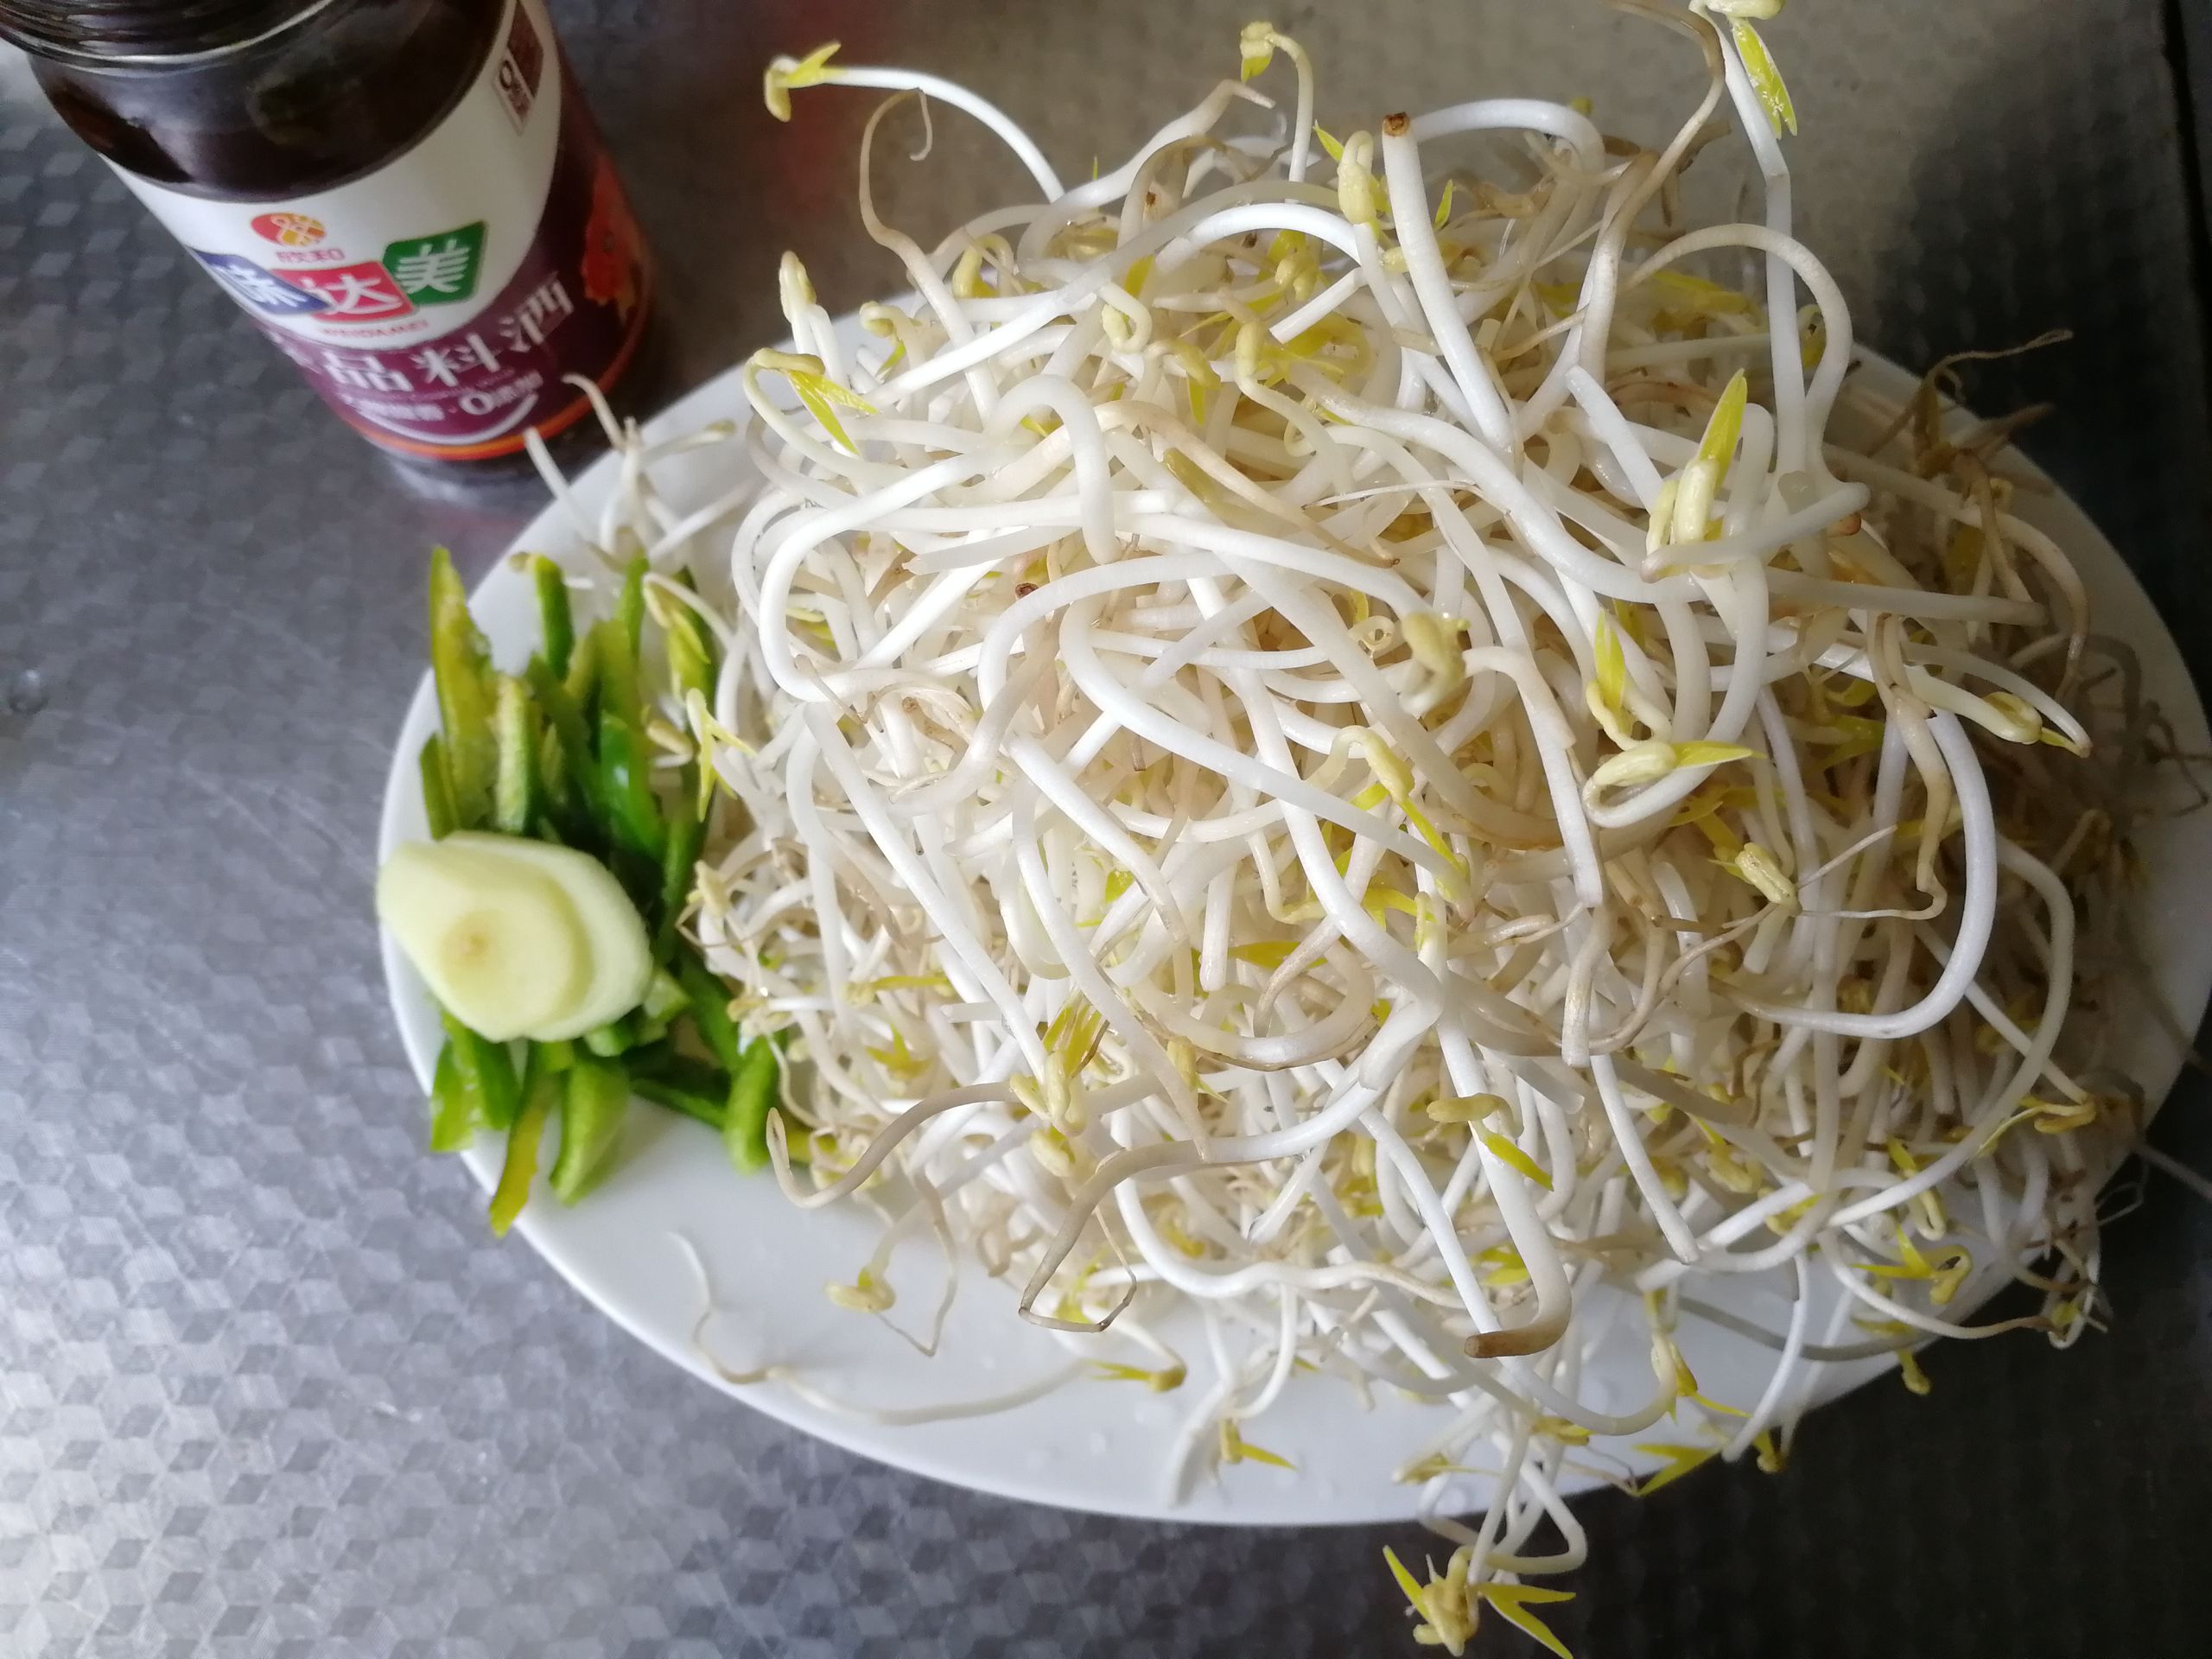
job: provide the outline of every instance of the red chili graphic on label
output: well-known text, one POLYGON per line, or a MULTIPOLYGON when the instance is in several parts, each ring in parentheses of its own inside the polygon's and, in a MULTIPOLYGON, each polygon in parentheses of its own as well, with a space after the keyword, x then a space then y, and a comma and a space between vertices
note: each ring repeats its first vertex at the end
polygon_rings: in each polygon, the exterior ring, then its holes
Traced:
POLYGON ((586 229, 582 267, 587 298, 598 304, 614 303, 621 318, 627 319, 637 302, 642 241, 613 166, 602 156, 594 174, 590 215, 586 229))

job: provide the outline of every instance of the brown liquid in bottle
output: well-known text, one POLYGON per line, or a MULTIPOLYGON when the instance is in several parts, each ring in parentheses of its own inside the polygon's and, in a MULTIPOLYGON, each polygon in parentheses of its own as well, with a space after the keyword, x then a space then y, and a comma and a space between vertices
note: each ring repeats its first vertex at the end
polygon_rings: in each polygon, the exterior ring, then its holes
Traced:
POLYGON ((0 33, 31 50, 36 79, 63 120, 128 181, 359 431, 402 458, 474 473, 527 470, 521 432, 538 426, 563 453, 595 443, 600 423, 565 374, 582 375, 608 391, 642 390, 652 273, 621 188, 534 0, 0 0, 0 33), (551 155, 537 201, 526 160, 487 173, 473 195, 450 175, 501 144, 551 155), (405 219, 410 200, 422 200, 419 226, 405 219))

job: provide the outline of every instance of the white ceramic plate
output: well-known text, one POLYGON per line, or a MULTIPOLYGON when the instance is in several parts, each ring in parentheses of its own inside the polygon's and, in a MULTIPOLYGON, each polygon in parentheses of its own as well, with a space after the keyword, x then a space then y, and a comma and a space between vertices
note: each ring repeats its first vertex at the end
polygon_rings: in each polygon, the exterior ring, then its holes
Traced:
MULTIPOLYGON (((851 1211, 795 1211, 767 1177, 740 1178, 709 1130, 655 1109, 636 1109, 621 1166, 588 1201, 564 1210, 540 1185, 518 1224, 522 1236, 607 1316, 674 1363, 785 1422, 868 1457, 972 1489, 1090 1511, 1176 1520, 1279 1525, 1399 1521, 1411 1515, 1416 1491, 1390 1474, 1445 1424, 1444 1409, 1391 1398, 1363 1410, 1342 1383, 1302 1376, 1253 1433, 1299 1466, 1294 1475, 1248 1461, 1173 1503, 1166 1482, 1171 1442, 1211 1381, 1195 1330, 1167 1331, 1193 1364, 1191 1383, 1165 1396, 1128 1383, 1084 1379, 1003 1414, 906 1427, 884 1427, 818 1408, 777 1384, 729 1388, 692 1339, 702 1298, 677 1234, 701 1252, 722 1310, 704 1333, 715 1357, 734 1369, 780 1361, 838 1400, 896 1408, 1001 1395, 1066 1363, 1065 1350, 1016 1316, 1011 1287, 968 1274, 937 1357, 925 1358, 878 1320, 836 1310, 822 1294, 826 1282, 851 1280, 876 1242, 874 1221, 851 1211)), ((2199 891, 2212 859, 2212 813, 2155 821, 2145 830, 2139 925, 2154 982, 2190 1027, 2212 990, 2212 936, 2199 903, 2172 900, 2199 891)), ((2093 598, 2099 630, 2130 640, 2141 653, 2145 690, 2172 715, 2185 748, 2212 748, 2183 658, 2119 556, 2069 499, 2024 493, 2018 509, 2073 553, 2093 598)), ((416 757, 437 718, 427 675, 401 728, 384 805, 378 855, 427 833, 416 757)), ((1770 1369, 1764 1351, 1713 1327, 1686 1320, 1681 1339, 1708 1396, 1748 1406, 1770 1369)), ((502 666, 519 666, 536 645, 536 608, 530 581, 501 562, 474 594, 474 611, 502 666)), ((442 1038, 432 1002, 388 937, 383 944, 394 1010, 415 1071, 427 1090, 442 1038)), ((1592 1403, 1618 1411, 1649 1398, 1648 1351, 1630 1319, 1591 1370, 1592 1403)), ((2123 1006, 2112 1012, 2129 1026, 2114 1048, 2155 1102, 2177 1076, 2182 1055, 2156 1020, 2123 1006)), ((741 459, 727 446, 669 467, 666 491, 681 506, 702 503, 730 487, 741 459)), ((734 370, 659 416, 654 432, 683 432, 744 410, 734 370)), ((933 1249, 907 1246, 893 1264, 902 1311, 929 1306, 940 1281, 933 1249)), ((565 516, 550 507, 515 545, 566 560, 582 552, 565 516)), ((1788 1307, 1777 1291, 1736 1281, 1722 1300, 1773 1330, 1786 1324, 1788 1307)), ((1893 364, 1867 359, 1854 384, 1879 398, 1902 402, 1914 381, 1893 364)), ((1819 1370, 1819 1399, 1833 1398, 1890 1368, 1885 1358, 1819 1370)), ((605 461, 576 482, 578 503, 594 516, 614 480, 605 461)), ((499 1147, 480 1142, 465 1160, 487 1191, 497 1179, 499 1147)), ((2023 1363, 2064 1363, 2063 1357, 2024 1348, 2023 1363)), ((1651 1466, 1649 1455, 1599 1444, 1636 1465, 1651 1466)), ((1454 1507, 1480 1508, 1479 1489, 1454 1507)), ((1569 1474, 1569 1491, 1596 1483, 1569 1474)))

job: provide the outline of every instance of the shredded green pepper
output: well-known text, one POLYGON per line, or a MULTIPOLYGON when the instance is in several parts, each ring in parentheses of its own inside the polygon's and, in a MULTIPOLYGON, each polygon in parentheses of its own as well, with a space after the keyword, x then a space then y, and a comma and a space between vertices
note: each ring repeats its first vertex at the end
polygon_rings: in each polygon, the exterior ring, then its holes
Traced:
MULTIPOLYGON (((426 742, 418 761, 432 835, 481 827, 575 846, 607 861, 652 925, 658 971, 641 1005, 574 1042, 528 1046, 520 1077, 506 1046, 489 1042, 448 1016, 433 1092, 432 1145, 441 1151, 461 1148, 479 1128, 508 1132, 507 1154, 490 1218, 502 1234, 522 1210, 537 1169, 546 1120, 559 1112, 563 1135, 549 1182, 562 1202, 572 1204, 603 1178, 616 1155, 632 1092, 719 1130, 737 1166, 755 1171, 766 1164, 766 1122, 779 1097, 781 1043, 769 1039, 746 1044, 729 1011, 729 991, 678 932, 712 814, 696 808, 696 761, 664 802, 645 732, 651 708, 641 676, 645 616, 648 569, 641 556, 627 562, 613 614, 581 632, 560 565, 542 555, 530 557, 543 645, 520 677, 495 674, 449 557, 438 551, 430 571, 432 645, 443 731, 426 742)), ((703 618, 679 601, 667 608, 663 635, 672 693, 712 697, 721 653, 703 618)))
POLYGON ((442 736, 433 734, 425 742, 417 760, 429 828, 432 839, 442 840, 457 827, 442 736))
POLYGON ((531 659, 524 677, 545 723, 544 750, 539 768, 547 804, 569 844, 599 851, 605 838, 594 832, 597 808, 594 766, 589 729, 567 682, 554 672, 549 661, 542 654, 531 659))
POLYGON ((531 832, 537 838, 579 847, 589 846, 592 838, 582 814, 582 802, 559 733, 541 718, 537 738, 536 772, 539 787, 537 804, 539 810, 531 832))
POLYGON ((722 1128, 728 1110, 730 1079, 722 1067, 679 1055, 661 1044, 633 1052, 626 1059, 633 1090, 642 1098, 701 1122, 719 1132, 722 1128))
POLYGON ((638 1022, 628 1014, 587 1033, 580 1039, 585 1049, 592 1055, 608 1059, 619 1057, 638 1045, 640 1039, 638 1022))
POLYGON ((432 1096, 433 1113, 429 1140, 431 1150, 442 1153, 462 1150, 471 1143, 477 1122, 477 1104, 461 1077, 453 1044, 449 1040, 441 1051, 435 1071, 432 1096))
POLYGON ((668 835, 652 779, 649 753, 639 727, 608 706, 601 705, 598 733, 598 777, 607 833, 613 845, 652 862, 657 873, 667 849, 668 835))
POLYGON ((702 1040, 726 1072, 734 1075, 740 1068, 742 1044, 736 1027, 728 1012, 730 997, 722 982, 692 950, 679 951, 674 965, 676 975, 689 1000, 691 1014, 702 1040))
POLYGON ((442 1012, 441 1016, 461 1085, 473 1102, 475 1121, 488 1129, 505 1130, 514 1122, 521 1092, 506 1046, 485 1039, 451 1014, 442 1012))
POLYGON ((646 1020, 664 1025, 689 1007, 689 996, 682 984, 664 969, 657 969, 639 1008, 639 1014, 646 1020))
POLYGON ((493 723, 493 690, 487 645, 468 612, 467 595, 446 549, 434 551, 429 581, 429 613, 431 658, 443 732, 443 746, 454 828, 480 829, 491 820, 498 757, 493 723))
POLYGON ((732 1081, 723 1131, 724 1144, 734 1164, 739 1170, 751 1173, 766 1166, 770 1162, 766 1140, 766 1120, 779 1096, 779 1057, 772 1039, 757 1038, 747 1046, 732 1081))
POLYGON ((662 859, 658 920, 654 939, 656 960, 664 964, 673 959, 678 942, 677 924, 689 901, 706 834, 706 820, 693 810, 692 771, 685 768, 685 786, 668 812, 665 844, 662 859))
POLYGON ((524 683, 510 675, 496 676, 495 728, 498 755, 493 815, 493 825, 500 833, 519 836, 528 834, 541 792, 537 782, 537 718, 524 683))
POLYGON ((564 1205, 575 1203, 606 1175, 619 1144, 631 1093, 631 1083, 622 1065, 579 1055, 566 1074, 561 1104, 562 1140, 550 1183, 555 1194, 564 1205))
POLYGON ((600 666, 600 648, 595 636, 600 630, 595 628, 588 632, 575 642, 565 674, 556 677, 556 681, 565 690, 570 702, 581 711, 587 709, 599 688, 600 666))
POLYGON ((509 1135, 503 1169, 489 1205, 489 1222, 494 1235, 504 1236, 523 1209, 537 1168, 543 1131, 563 1093, 563 1078, 550 1065, 534 1057, 522 1108, 509 1135))
POLYGON ((559 565, 543 555, 533 555, 531 564, 539 608, 543 654, 556 678, 567 676, 575 643, 573 615, 564 576, 559 565))
MULTIPOLYGON (((598 705, 602 713, 611 712, 642 728, 644 718, 643 693, 639 683, 636 652, 629 646, 627 632, 618 620, 596 623, 585 637, 585 654, 580 654, 579 664, 588 664, 595 676, 598 705)), ((578 696, 580 707, 588 700, 578 696)))

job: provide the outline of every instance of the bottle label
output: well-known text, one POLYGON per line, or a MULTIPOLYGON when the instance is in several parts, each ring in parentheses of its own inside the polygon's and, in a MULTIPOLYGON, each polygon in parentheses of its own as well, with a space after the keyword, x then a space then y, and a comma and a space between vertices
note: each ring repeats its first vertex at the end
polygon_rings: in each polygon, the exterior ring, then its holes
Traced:
POLYGON ((575 373, 610 387, 635 355, 652 297, 649 261, 621 186, 556 48, 542 0, 510 0, 483 72, 440 124, 402 156, 367 175, 329 191, 282 202, 219 200, 179 192, 118 168, 126 184, 303 372, 339 413, 375 442, 410 454, 461 461, 514 454, 531 427, 549 437, 589 415, 590 403, 562 378, 575 373))

